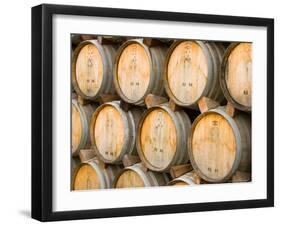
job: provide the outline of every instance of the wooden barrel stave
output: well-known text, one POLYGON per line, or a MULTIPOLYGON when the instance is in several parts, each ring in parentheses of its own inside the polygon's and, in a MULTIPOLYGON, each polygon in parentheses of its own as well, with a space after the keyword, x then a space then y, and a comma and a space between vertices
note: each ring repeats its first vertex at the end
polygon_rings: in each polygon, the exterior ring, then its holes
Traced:
POLYGON ((135 146, 136 134, 137 126, 143 111, 141 108, 135 108, 131 109, 127 112, 122 109, 119 101, 112 101, 114 102, 109 102, 102 105, 96 110, 92 116, 90 127, 90 135, 91 139, 92 147, 99 158, 103 160, 104 162, 112 164, 121 164, 123 156, 126 154, 136 155, 137 151, 135 146))
POLYGON ((219 45, 213 42, 211 42, 206 44, 206 45, 209 49, 209 51, 211 54, 213 61, 213 75, 211 87, 210 86, 209 92, 206 96, 220 103, 224 100, 224 96, 220 87, 219 79, 220 69, 221 64, 224 51, 224 50, 221 45, 219 48, 219 45))
POLYGON ((238 170, 242 172, 251 172, 251 147, 250 149, 248 148, 252 146, 251 145, 251 120, 249 116, 244 114, 238 114, 235 118, 236 124, 237 122, 237 127, 238 127, 241 139, 241 149, 243 150, 241 153, 241 158, 240 163, 237 169, 238 170))
POLYGON ((251 124, 249 115, 241 112, 233 117, 235 118, 230 117, 225 111, 225 107, 220 107, 203 113, 197 117, 193 123, 191 131, 191 135, 188 143, 189 147, 189 156, 193 167, 200 177, 209 182, 226 182, 237 170, 242 171, 251 171, 251 124), (199 144, 208 146, 203 146, 206 152, 207 149, 208 153, 204 152, 204 155, 199 153, 202 149, 199 144), (215 126, 220 129, 213 129, 209 125, 215 126), (218 154, 216 150, 223 151, 223 153, 218 154), (219 175, 221 171, 225 171, 223 175, 219 175), (221 145, 227 145, 220 149, 221 145), (201 133, 204 133, 202 138, 201 133), (216 144, 213 144, 215 139, 216 144), (210 127, 213 131, 209 130, 210 127), (206 123, 201 125, 200 123, 206 123), (196 151, 196 156, 194 153, 196 151), (223 164, 228 164, 222 166, 223 164), (207 169, 208 166, 208 173, 207 169))
POLYGON ((187 163, 189 159, 187 149, 187 140, 189 132, 191 128, 191 122, 187 114, 183 110, 175 112, 173 112, 166 103, 161 105, 149 108, 143 115, 138 127, 137 140, 137 148, 139 156, 146 167, 157 172, 165 172, 169 170, 171 166, 187 163), (158 139, 164 139, 165 144, 156 141, 158 139))
POLYGON ((72 155, 76 156, 78 155, 80 150, 90 148, 89 127, 90 119, 93 112, 96 108, 98 106, 94 105, 88 105, 82 106, 81 103, 80 105, 76 99, 72 99, 72 155))
POLYGON ((152 82, 151 83, 151 91, 148 91, 146 95, 149 94, 154 94, 160 96, 166 96, 163 81, 163 70, 165 59, 167 48, 162 47, 158 46, 154 46, 149 49, 151 54, 152 60, 153 69, 154 73, 153 77, 154 81, 152 82))
POLYGON ((116 53, 116 47, 111 45, 103 45, 108 48, 104 48, 105 55, 107 64, 109 68, 108 71, 107 80, 103 80, 106 82, 104 82, 105 86, 105 90, 100 92, 102 93, 100 94, 114 94, 116 93, 114 84, 113 79, 113 74, 112 76, 113 70, 113 66, 116 53), (108 76, 109 75, 111 76, 108 76))
POLYGON ((116 45, 102 45, 96 40, 88 40, 80 43, 73 53, 72 72, 72 83, 74 88, 78 95, 85 99, 94 100, 98 100, 101 94, 115 94, 115 91, 113 82, 112 73, 113 63, 116 52, 116 45), (83 78, 78 79, 77 74, 77 70, 86 70, 85 66, 88 67, 88 72, 79 72, 83 74, 83 78), (82 52, 87 56, 80 56, 80 53, 88 46, 92 48, 88 54, 82 52), (90 64, 92 68, 94 63, 98 61, 98 64, 94 66, 95 68, 89 73, 89 62, 94 62, 90 64), (94 61, 89 59, 89 54, 95 54, 94 61), (87 66, 84 61, 88 60, 87 66), (80 66, 77 68, 78 61, 80 66), (80 61, 79 55, 82 59, 80 61), (102 66, 97 66, 100 64, 102 66), (92 77, 95 76, 95 78, 92 77))
MULTIPOLYGON (((185 147, 187 147, 187 140, 184 139, 184 137, 188 139, 191 128, 191 121, 188 115, 183 111, 176 111, 175 113, 179 122, 177 123, 179 128, 181 128, 181 132, 178 132, 183 135, 183 142, 182 142, 180 147, 178 148, 181 150, 185 150, 185 147)), ((186 163, 189 161, 189 157, 186 149, 186 153, 178 151, 176 155, 173 162, 171 162, 170 166, 174 165, 178 165, 186 163)))

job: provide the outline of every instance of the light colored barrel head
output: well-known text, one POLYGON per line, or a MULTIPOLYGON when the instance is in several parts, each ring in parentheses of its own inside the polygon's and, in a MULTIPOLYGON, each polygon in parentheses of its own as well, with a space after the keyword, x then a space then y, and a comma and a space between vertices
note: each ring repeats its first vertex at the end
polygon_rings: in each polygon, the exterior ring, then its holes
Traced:
POLYGON ((72 152, 75 152, 77 149, 80 143, 82 135, 82 125, 81 116, 79 111, 76 106, 72 104, 72 152))
POLYGON ((98 189, 100 188, 100 184, 99 179, 97 173, 94 168, 87 164, 86 164, 82 166, 81 166, 77 172, 74 179, 73 185, 73 189, 76 190, 83 190, 98 189))
POLYGON ((231 52, 227 60, 225 76, 227 88, 232 98, 238 103, 247 107, 251 107, 252 87, 252 44, 248 43, 241 43, 234 48, 231 52))
POLYGON ((102 57, 98 49, 95 45, 91 44, 88 44, 83 47, 82 48, 79 53, 76 62, 76 80, 78 85, 81 92, 87 96, 92 97, 96 95, 100 88, 102 83, 103 77, 103 64, 102 57))
POLYGON ((185 41, 176 46, 171 54, 167 66, 167 81, 171 92, 176 99, 181 102, 185 104, 192 104, 200 98, 205 88, 207 82, 208 70, 208 64, 207 59, 202 49, 199 44, 194 41, 185 41))
POLYGON ((99 153, 103 158, 107 160, 112 161, 119 157, 124 144, 125 134, 125 129, 124 122, 120 113, 112 106, 105 106, 98 114, 95 121, 93 131, 94 129, 94 137, 96 146, 99 153))
POLYGON ((145 186, 143 181, 139 174, 132 170, 125 170, 119 177, 117 180, 115 187, 118 188, 128 188, 139 187, 143 187, 145 186))
POLYGON ((197 166, 201 173, 212 180, 219 180, 225 178, 230 172, 233 166, 236 156, 236 141, 234 132, 231 126, 225 118, 219 114, 213 112, 206 115, 199 120, 196 125, 193 131, 192 138, 192 150, 193 158, 197 166))
POLYGON ((150 60, 148 55, 144 47, 136 43, 134 43, 129 45, 123 50, 121 54, 118 62, 117 75, 118 84, 123 95, 132 102, 140 100, 146 92, 148 88, 150 80, 150 60))
POLYGON ((176 139, 177 135, 176 131, 176 127, 170 115, 166 111, 157 108, 149 113, 144 120, 141 128, 140 137, 140 142, 141 150, 146 161, 147 162, 154 167, 160 169, 166 168, 170 164, 174 157, 176 151, 177 143, 176 139))

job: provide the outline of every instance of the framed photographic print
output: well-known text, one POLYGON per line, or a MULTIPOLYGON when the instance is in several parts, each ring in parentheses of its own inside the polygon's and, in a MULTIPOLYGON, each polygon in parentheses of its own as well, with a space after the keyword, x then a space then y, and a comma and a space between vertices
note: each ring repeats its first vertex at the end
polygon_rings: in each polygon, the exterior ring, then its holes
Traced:
POLYGON ((32 217, 41 221, 46 221, 142 215, 246 208, 269 207, 274 206, 274 19, 152 11, 43 4, 32 8, 32 217))

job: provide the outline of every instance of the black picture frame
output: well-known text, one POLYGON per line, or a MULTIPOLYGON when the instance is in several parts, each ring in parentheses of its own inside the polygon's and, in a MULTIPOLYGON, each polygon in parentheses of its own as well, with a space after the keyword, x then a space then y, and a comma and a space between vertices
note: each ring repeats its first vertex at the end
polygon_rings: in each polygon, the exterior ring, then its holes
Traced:
POLYGON ((118 217, 140 215, 161 214, 187 212, 252 208, 274 206, 274 19, 230 16, 182 13, 109 8, 88 7, 78 6, 56 5, 43 4, 32 8, 32 218, 42 221, 71 220, 76 219, 118 217), (205 203, 151 206, 87 210, 79 210, 56 212, 52 210, 52 112, 52 102, 52 30, 52 19, 55 14, 89 16, 136 19, 189 22, 234 25, 261 26, 267 28, 267 198, 254 200, 240 201, 213 202, 205 203))

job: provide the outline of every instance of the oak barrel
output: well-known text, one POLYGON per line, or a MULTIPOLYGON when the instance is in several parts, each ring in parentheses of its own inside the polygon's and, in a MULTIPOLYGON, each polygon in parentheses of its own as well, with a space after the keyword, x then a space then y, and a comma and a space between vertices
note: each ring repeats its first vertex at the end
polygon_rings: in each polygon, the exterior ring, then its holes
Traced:
POLYGON ((90 148, 89 126, 91 116, 96 107, 96 105, 88 105, 82 106, 81 103, 80 105, 76 99, 72 99, 72 155, 76 156, 79 154, 79 150, 84 149, 90 148))
POLYGON ((251 112, 252 86, 252 43, 232 43, 227 49, 224 56, 221 68, 221 72, 220 81, 223 93, 228 101, 232 103, 234 107, 243 111, 251 112))
POLYGON ((112 71, 113 63, 116 51, 115 49, 115 45, 104 45, 100 44, 97 40, 88 40, 80 43, 73 53, 72 68, 72 83, 74 88, 78 95, 85 99, 93 100, 97 100, 101 94, 114 94, 115 92, 113 81, 112 71))
POLYGON ((159 186, 163 186, 167 184, 169 180, 167 174, 163 173, 157 173, 149 170, 145 170, 140 163, 124 168, 117 176, 114 181, 114 188, 125 188, 144 187, 159 186))
POLYGON ((177 186, 180 185, 193 185, 197 184, 196 178, 194 178, 194 174, 193 172, 189 172, 185 174, 184 174, 181 176, 174 179, 167 184, 170 185, 177 186))
POLYGON ((80 190, 101 189, 112 188, 113 181, 116 176, 121 170, 122 169, 118 166, 114 165, 109 165, 105 166, 100 160, 96 159, 92 159, 92 160, 85 162, 81 163, 76 169, 74 175, 73 173, 72 188, 74 190, 80 190))
POLYGON ((203 113, 196 118, 192 125, 191 135, 189 141, 189 156, 193 167, 200 177, 209 182, 226 182, 237 170, 247 172, 251 171, 251 120, 249 115, 244 113, 237 113, 233 118, 228 115, 223 107, 220 107, 203 113))
POLYGON ((168 95, 176 104, 184 107, 188 107, 196 109, 198 108, 197 103, 200 98, 204 96, 220 102, 224 100, 220 86, 219 79, 219 73, 222 59, 225 48, 224 46, 218 43, 192 40, 181 40, 173 43, 169 49, 167 55, 165 62, 164 75, 165 88, 168 95))
POLYGON ((126 112, 120 106, 120 101, 115 101, 111 102, 108 102, 104 104, 97 108, 92 117, 90 125, 90 135, 91 139, 92 147, 99 158, 103 160, 104 162, 114 164, 121 164, 123 156, 126 154, 136 155, 137 153, 135 145, 137 126, 142 114, 143 110, 142 108, 138 107, 133 108, 126 112))
POLYGON ((114 68, 114 82, 116 90, 120 97, 126 102, 137 105, 144 105, 144 101, 145 97, 149 94, 154 94, 160 96, 164 94, 164 88, 162 75, 165 56, 168 47, 162 46, 153 46, 149 47, 143 43, 142 39, 133 39, 125 42, 118 50, 115 61, 114 68))
POLYGON ((137 148, 139 156, 146 167, 154 171, 161 172, 168 171, 171 166, 187 163, 189 159, 187 148, 187 142, 191 127, 191 122, 188 115, 182 110, 174 112, 169 108, 167 104, 160 105, 149 108, 143 115, 138 127, 137 144, 137 148))

